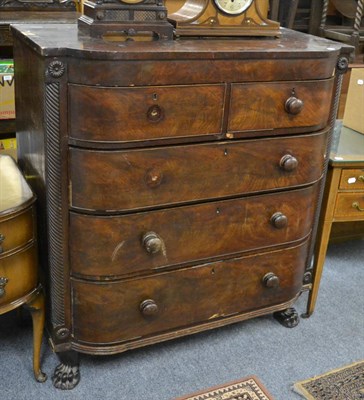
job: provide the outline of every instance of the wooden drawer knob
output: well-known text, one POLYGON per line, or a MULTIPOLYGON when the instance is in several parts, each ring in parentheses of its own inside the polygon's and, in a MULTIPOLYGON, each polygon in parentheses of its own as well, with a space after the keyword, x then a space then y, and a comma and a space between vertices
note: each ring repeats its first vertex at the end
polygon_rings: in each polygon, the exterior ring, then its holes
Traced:
POLYGON ((290 114, 295 115, 299 114, 302 110, 304 105, 304 102, 294 96, 292 96, 288 98, 285 103, 285 108, 286 112, 290 114))
POLYGON ((163 173, 159 170, 156 168, 152 168, 147 171, 145 175, 145 181, 148 186, 148 187, 152 188, 156 187, 160 185, 163 179, 163 173))
POLYGON ((163 111, 161 107, 157 105, 154 105, 150 107, 149 108, 147 111, 147 119, 152 122, 159 122, 163 117, 163 111))
POLYGON ((142 244, 145 249, 148 253, 153 254, 157 253, 161 251, 163 246, 163 241, 159 236, 159 235, 154 232, 148 232, 143 236, 142 240, 142 244))
POLYGON ((262 280, 265 287, 270 288, 277 288, 279 285, 280 281, 279 279, 274 273, 270 272, 264 276, 262 280))
POLYGON ((273 214, 270 220, 273 226, 278 229, 281 229, 287 226, 288 220, 287 216, 280 212, 277 212, 273 214))
POLYGON ((292 171, 296 169, 298 165, 298 160, 293 156, 289 154, 287 154, 283 156, 280 161, 280 167, 284 170, 288 172, 292 171))
POLYGON ((8 282, 8 279, 4 277, 0 277, 0 298, 4 296, 5 294, 5 287, 8 282))
POLYGON ((147 299, 143 301, 142 301, 139 307, 141 312, 144 316, 153 316, 157 314, 159 310, 157 305, 155 301, 151 299, 147 299))

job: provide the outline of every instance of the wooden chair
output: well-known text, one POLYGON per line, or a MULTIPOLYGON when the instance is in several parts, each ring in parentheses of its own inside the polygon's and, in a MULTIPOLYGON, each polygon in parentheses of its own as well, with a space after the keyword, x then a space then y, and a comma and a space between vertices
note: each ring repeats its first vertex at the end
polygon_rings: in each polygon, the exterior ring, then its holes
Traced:
POLYGON ((330 0, 331 5, 333 5, 339 14, 340 14, 345 18, 350 21, 350 25, 344 24, 336 26, 328 25, 327 16, 329 5, 329 0, 323 0, 322 17, 320 27, 320 35, 324 37, 351 44, 355 47, 358 53, 360 45, 364 43, 364 27, 362 22, 364 14, 364 0, 330 0))

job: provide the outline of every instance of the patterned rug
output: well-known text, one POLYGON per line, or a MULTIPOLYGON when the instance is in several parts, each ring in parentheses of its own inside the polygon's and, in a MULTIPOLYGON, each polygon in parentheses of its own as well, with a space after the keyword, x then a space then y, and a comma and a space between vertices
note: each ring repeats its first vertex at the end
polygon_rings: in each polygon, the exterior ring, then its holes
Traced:
POLYGON ((308 400, 364 400, 364 360, 356 363, 340 368, 304 381, 297 382, 294 386, 294 390, 308 400))
POLYGON ((238 381, 230 382, 221 386, 213 387, 206 390, 176 399, 174 400, 273 400, 272 396, 267 391, 257 377, 251 376, 238 381))

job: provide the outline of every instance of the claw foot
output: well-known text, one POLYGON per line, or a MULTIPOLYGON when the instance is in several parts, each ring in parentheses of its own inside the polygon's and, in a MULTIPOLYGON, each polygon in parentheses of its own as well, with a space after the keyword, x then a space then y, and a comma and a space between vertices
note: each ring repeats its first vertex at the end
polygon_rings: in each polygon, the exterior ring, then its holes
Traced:
POLYGON ((298 325, 299 321, 299 317, 298 314, 294 308, 288 308, 288 309, 274 313, 273 316, 279 323, 288 328, 292 328, 298 325))
POLYGON ((63 390, 70 390, 74 388, 78 384, 80 380, 79 366, 72 366, 68 365, 61 363, 63 364, 58 365, 55 370, 52 379, 54 387, 63 390))

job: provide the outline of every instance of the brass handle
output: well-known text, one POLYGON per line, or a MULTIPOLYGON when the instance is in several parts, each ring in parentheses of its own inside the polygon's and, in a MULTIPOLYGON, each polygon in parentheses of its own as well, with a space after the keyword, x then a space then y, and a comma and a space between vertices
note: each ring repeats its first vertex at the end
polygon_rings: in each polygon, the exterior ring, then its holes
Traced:
POLYGON ((295 115, 299 114, 302 110, 304 105, 304 102, 294 96, 292 96, 288 98, 285 103, 285 108, 286 112, 290 114, 295 115))
POLYGON ((359 202, 354 202, 351 204, 353 205, 351 206, 359 211, 364 212, 364 208, 361 208, 359 202))
POLYGON ((8 282, 8 278, 2 277, 0 277, 0 298, 4 296, 5 294, 5 287, 8 282))
POLYGON ((270 220, 273 226, 278 229, 281 229, 287 226, 288 220, 287 216, 280 212, 277 212, 273 214, 270 220))
POLYGON ((274 273, 270 272, 264 276, 262 280, 265 287, 270 288, 276 288, 279 286, 280 282, 279 278, 274 273))
POLYGON ((364 175, 361 175, 358 177, 359 181, 364 182, 364 175))
POLYGON ((141 312, 144 316, 153 316, 157 314, 159 310, 158 307, 158 306, 154 300, 150 299, 145 299, 147 300, 142 301, 139 307, 139 308, 141 312))
POLYGON ((142 240, 142 244, 145 249, 148 253, 153 254, 157 253, 161 251, 163 247, 163 240, 154 232, 148 232, 143 236, 142 240))
POLYGON ((279 164, 282 169, 288 172, 292 171, 296 169, 298 165, 298 160, 293 156, 289 154, 285 154, 281 159, 279 164))

